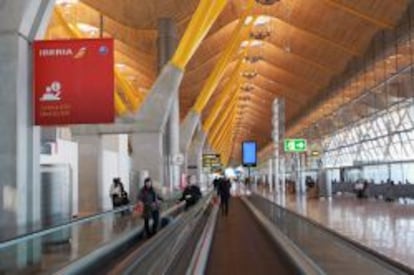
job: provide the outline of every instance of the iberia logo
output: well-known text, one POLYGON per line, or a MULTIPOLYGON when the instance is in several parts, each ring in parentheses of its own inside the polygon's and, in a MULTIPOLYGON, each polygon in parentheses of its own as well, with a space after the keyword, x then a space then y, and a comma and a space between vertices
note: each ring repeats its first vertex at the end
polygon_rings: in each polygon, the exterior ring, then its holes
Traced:
POLYGON ((73 56, 74 59, 79 59, 84 57, 87 53, 87 47, 81 47, 75 54, 72 49, 68 48, 57 48, 41 49, 39 52, 39 56, 42 57, 56 57, 69 56, 73 56))
POLYGON ((75 59, 79 59, 84 57, 85 56, 87 52, 87 48, 85 47, 81 47, 78 51, 74 56, 75 59))

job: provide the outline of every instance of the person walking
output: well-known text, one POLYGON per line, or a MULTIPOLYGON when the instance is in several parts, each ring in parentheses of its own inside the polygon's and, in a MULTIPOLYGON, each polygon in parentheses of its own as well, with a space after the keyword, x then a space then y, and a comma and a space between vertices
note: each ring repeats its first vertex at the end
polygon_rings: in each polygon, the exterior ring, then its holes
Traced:
POLYGON ((180 201, 184 201, 184 199, 186 203, 185 208, 186 210, 190 207, 198 202, 198 201, 202 196, 201 190, 200 189, 196 183, 196 179, 192 176, 188 176, 187 182, 189 183, 184 190, 181 199, 180 197, 180 201))
POLYGON ((230 179, 226 178, 228 177, 223 177, 220 181, 218 189, 219 194, 220 198, 220 204, 222 215, 228 216, 229 206, 230 194, 231 184, 230 179))
POLYGON ((160 201, 164 201, 156 192, 152 185, 152 181, 149 177, 144 180, 144 185, 140 191, 138 195, 138 201, 142 206, 143 210, 142 214, 145 222, 145 231, 148 238, 156 234, 158 229, 160 210, 160 201), (152 230, 150 230, 150 226, 149 224, 152 217, 152 230))
POLYGON ((120 179, 121 178, 114 178, 112 184, 110 188, 110 196, 112 201, 113 207, 113 208, 120 207, 120 206, 125 205, 129 203, 128 196, 120 179))

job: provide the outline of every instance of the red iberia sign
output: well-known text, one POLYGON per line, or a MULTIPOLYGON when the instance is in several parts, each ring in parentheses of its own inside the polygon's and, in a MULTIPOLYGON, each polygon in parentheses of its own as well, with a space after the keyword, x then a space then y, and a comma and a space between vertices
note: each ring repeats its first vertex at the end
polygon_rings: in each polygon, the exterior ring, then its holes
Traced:
POLYGON ((114 123, 114 64, 113 39, 81 39, 74 40, 36 41, 34 45, 34 81, 35 125, 91 124, 96 123, 114 123))

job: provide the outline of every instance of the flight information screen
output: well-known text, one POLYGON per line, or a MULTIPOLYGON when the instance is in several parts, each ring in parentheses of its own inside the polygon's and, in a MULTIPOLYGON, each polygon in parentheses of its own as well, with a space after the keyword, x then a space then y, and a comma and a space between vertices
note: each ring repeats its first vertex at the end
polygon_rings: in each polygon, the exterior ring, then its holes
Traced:
POLYGON ((257 145, 255 141, 244 141, 242 144, 242 157, 243 165, 246 166, 256 166, 257 162, 257 145))

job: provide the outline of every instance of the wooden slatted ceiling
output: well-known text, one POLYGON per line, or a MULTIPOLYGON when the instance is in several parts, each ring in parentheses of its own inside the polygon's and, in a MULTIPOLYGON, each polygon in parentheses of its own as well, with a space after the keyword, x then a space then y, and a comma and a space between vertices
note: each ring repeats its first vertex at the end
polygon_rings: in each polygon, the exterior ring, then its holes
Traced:
MULTIPOLYGON (((351 58, 363 54, 374 34, 380 29, 393 27, 408 5, 408 0, 283 0, 270 7, 256 6, 254 13, 258 15, 265 13, 271 17, 272 36, 264 42, 262 47, 249 50, 249 54, 259 54, 263 60, 251 66, 260 74, 249 82, 256 88, 251 92, 254 96, 249 104, 253 106, 243 119, 243 135, 234 138, 260 139, 261 145, 270 142, 271 127, 270 123, 271 111, 269 103, 276 97, 284 97, 286 101, 286 116, 287 122, 301 114, 307 105, 326 88, 333 76, 340 74, 351 58), (265 99, 266 105, 259 99, 265 99)), ((198 0, 125 0, 121 1, 107 0, 81 0, 105 15, 108 32, 113 33, 119 41, 145 56, 137 59, 135 68, 149 79, 154 79, 156 59, 156 33, 157 19, 163 17, 172 17, 177 23, 178 35, 181 36, 198 4, 198 0)), ((181 119, 187 114, 225 47, 241 13, 245 0, 231 0, 188 65, 180 90, 181 119)), ((206 118, 234 68, 233 64, 227 68, 224 76, 202 116, 206 118)), ((311 117, 318 118, 317 114, 324 114, 328 108, 325 107, 311 117)), ((95 17, 87 22, 97 22, 95 17)), ((128 54, 132 57, 138 54, 128 54)))
POLYGON ((99 11, 124 25, 137 29, 156 29, 158 18, 164 17, 173 19, 178 23, 182 22, 184 23, 188 22, 198 5, 198 1, 194 0, 121 0, 123 1, 115 0, 83 0, 81 1, 95 8, 99 11))

